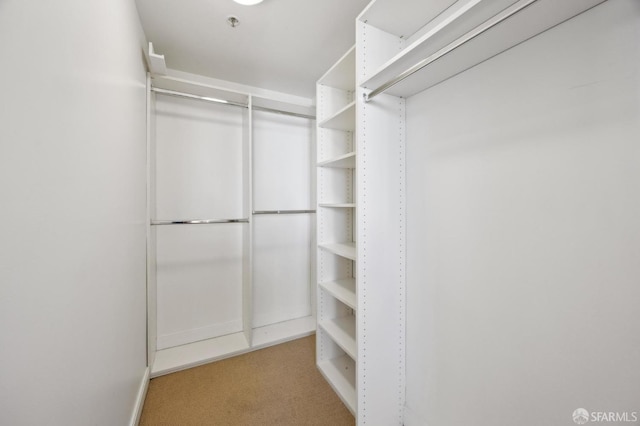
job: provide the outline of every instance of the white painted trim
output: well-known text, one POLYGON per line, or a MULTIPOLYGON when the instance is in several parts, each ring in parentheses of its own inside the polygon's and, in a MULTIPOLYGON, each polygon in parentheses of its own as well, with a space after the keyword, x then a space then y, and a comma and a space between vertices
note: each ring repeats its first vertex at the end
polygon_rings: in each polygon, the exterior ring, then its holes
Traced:
POLYGON ((152 73, 162 75, 166 75, 167 71, 165 59, 164 55, 157 54, 154 50, 152 42, 148 42, 148 49, 149 67, 152 73))
MULTIPOLYGON (((311 316, 311 310, 310 301, 296 304, 291 303, 287 305, 286 309, 281 309, 275 312, 264 312, 259 309, 255 309, 253 312, 253 329, 256 331, 277 324, 290 322, 300 318, 307 318, 311 316)), ((315 329, 315 323, 314 325, 314 331, 315 329)))
POLYGON ((158 351, 152 368, 151 375, 152 378, 216 361, 247 352, 250 348, 244 332, 242 331, 236 333, 174 347, 158 351))
POLYGON ((198 341, 214 338, 235 333, 243 330, 242 319, 238 319, 226 322, 188 330, 167 334, 157 336, 157 351, 198 341))
POLYGON ((254 340, 253 345, 249 345, 244 332, 240 332, 215 338, 166 349, 157 352, 155 361, 152 367, 151 376, 153 378, 235 356, 311 335, 315 332, 315 318, 311 316, 253 329, 254 340))
POLYGON ((147 367, 143 376, 136 399, 130 422, 130 426, 137 426, 139 423, 143 408, 147 392, 150 379, 150 369, 151 368, 147 367))
POLYGON ((314 334, 316 330, 316 317, 311 315, 304 317, 264 326, 253 329, 254 338, 252 347, 252 351, 294 340, 314 334))

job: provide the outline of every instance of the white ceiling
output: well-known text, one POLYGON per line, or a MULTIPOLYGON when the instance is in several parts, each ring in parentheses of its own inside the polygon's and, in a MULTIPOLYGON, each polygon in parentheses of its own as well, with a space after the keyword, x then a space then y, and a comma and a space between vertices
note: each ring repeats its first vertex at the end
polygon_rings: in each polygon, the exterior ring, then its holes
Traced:
POLYGON ((355 43, 355 18, 371 0, 266 0, 255 6, 242 6, 231 0, 136 0, 143 27, 149 41, 153 42, 155 53, 165 55, 167 67, 172 69, 306 97, 314 97, 316 80, 355 43), (240 26, 233 28, 226 23, 229 15, 235 15, 240 20, 240 26))

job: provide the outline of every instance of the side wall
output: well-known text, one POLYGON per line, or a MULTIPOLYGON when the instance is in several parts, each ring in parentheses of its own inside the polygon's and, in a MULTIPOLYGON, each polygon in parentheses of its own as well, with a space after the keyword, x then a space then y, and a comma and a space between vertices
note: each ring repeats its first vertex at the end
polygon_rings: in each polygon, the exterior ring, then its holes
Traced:
POLYGON ((572 425, 574 409, 623 413, 640 412, 640 220, 640 4, 634 0, 615 0, 603 4, 464 73, 407 100, 408 271, 407 392, 406 425, 572 425))
POLYGON ((146 367, 145 338, 145 69, 142 48, 144 39, 133 0, 34 2, 3 0, 0 4, 0 56, 2 63, 0 85, 0 410, 0 425, 129 425, 146 367))

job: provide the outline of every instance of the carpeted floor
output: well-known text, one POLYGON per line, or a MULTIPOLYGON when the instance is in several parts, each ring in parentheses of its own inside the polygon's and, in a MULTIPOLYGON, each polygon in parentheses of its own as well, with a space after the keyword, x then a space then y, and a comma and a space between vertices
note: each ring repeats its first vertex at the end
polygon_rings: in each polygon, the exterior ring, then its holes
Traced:
POLYGON ((317 370, 315 364, 315 335, 301 339, 187 370, 151 379, 140 422, 142 426, 170 425, 261 426, 265 425, 284 426, 351 426, 355 424, 354 418, 317 370))

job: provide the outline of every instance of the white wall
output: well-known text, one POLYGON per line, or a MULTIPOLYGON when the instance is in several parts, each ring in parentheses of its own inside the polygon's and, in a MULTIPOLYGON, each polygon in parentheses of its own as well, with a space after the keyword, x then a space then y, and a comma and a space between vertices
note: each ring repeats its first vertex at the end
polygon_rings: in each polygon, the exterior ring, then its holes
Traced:
POLYGON ((640 147, 640 3, 635 0, 612 0, 511 50, 414 97, 407 100, 408 269, 407 390, 407 425, 572 425, 572 412, 579 407, 592 411, 637 412, 640 419, 640 147))
POLYGON ((123 425, 131 422, 135 399, 146 369, 145 335, 145 74, 142 47, 143 38, 133 0, 42 2, 3 0, 0 4, 0 246, 0 425, 123 425))

